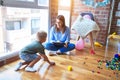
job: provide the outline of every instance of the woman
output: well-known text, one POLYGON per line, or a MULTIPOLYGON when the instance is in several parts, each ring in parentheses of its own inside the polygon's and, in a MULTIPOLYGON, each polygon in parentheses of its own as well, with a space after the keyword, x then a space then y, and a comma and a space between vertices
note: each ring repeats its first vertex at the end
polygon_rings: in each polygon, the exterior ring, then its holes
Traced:
POLYGON ((58 15, 56 19, 56 24, 52 27, 51 28, 50 33, 49 42, 45 44, 45 48, 48 50, 50 50, 49 55, 52 55, 58 53, 67 53, 67 51, 69 55, 69 51, 73 50, 75 47, 75 45, 71 43, 70 42, 70 30, 65 24, 65 19, 63 15, 58 15))

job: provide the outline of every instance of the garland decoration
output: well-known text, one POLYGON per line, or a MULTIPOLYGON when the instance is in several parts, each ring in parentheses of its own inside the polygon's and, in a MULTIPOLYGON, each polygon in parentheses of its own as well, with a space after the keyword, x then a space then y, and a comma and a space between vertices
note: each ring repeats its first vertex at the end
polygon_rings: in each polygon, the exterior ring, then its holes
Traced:
POLYGON ((93 1, 95 0, 83 0, 83 4, 84 4, 90 7, 96 8, 100 7, 104 7, 108 5, 109 3, 110 5, 110 0, 104 0, 100 2, 101 1, 97 2, 93 1))

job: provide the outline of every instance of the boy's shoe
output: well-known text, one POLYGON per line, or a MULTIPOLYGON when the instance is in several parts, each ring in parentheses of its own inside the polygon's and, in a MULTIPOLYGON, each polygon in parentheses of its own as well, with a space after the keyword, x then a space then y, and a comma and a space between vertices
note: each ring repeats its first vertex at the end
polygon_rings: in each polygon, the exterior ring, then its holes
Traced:
POLYGON ((18 71, 22 65, 22 62, 19 62, 16 66, 15 71, 18 71))
POLYGON ((30 68, 29 66, 25 68, 25 71, 30 72, 36 72, 36 70, 31 67, 30 68))
POLYGON ((57 55, 56 52, 57 51, 49 51, 48 54, 49 56, 53 56, 57 55))

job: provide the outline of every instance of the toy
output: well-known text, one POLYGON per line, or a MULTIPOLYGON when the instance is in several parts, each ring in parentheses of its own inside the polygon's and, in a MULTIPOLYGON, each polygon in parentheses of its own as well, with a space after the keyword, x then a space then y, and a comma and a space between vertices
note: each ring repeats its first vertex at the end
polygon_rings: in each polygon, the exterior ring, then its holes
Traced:
POLYGON ((111 38, 112 39, 116 37, 116 32, 112 33, 111 36, 110 34, 108 38, 111 38))
POLYGON ((102 60, 97 60, 98 64, 98 67, 96 68, 103 69, 102 66, 102 64, 106 61, 102 60))
POLYGON ((72 69, 73 71, 72 66, 68 66, 68 71, 72 71, 72 69))
POLYGON ((113 33, 112 34, 112 35, 116 35, 116 32, 115 32, 113 33))
POLYGON ((94 50, 92 48, 90 51, 90 54, 95 54, 94 50))
POLYGON ((76 42, 75 47, 77 50, 82 50, 84 47, 85 43, 83 39, 81 38, 76 42))
POLYGON ((115 54, 111 61, 106 61, 106 67, 109 69, 115 70, 119 70, 120 72, 120 54, 115 54))
POLYGON ((103 47, 102 46, 99 42, 94 42, 94 45, 99 47, 103 47))

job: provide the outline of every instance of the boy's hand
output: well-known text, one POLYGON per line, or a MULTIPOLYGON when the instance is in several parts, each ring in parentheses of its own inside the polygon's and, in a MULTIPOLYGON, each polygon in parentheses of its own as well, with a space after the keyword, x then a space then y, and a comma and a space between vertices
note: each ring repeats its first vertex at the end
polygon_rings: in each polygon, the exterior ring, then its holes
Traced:
POLYGON ((53 65, 55 65, 55 62, 50 62, 51 67, 53 65))
POLYGON ((46 61, 51 65, 49 66, 55 65, 55 62, 50 62, 47 56, 43 54, 40 55, 44 58, 44 61, 46 61))

